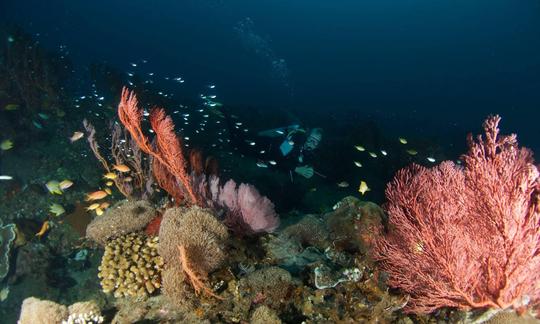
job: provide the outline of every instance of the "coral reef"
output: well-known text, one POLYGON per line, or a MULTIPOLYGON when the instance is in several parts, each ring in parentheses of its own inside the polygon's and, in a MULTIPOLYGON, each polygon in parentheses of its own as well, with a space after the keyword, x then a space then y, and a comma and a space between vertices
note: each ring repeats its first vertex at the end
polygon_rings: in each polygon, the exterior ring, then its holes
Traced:
POLYGON ((303 246, 313 246, 319 249, 324 250, 330 243, 328 239, 329 235, 328 231, 325 226, 324 220, 315 215, 306 215, 298 222, 285 228, 279 235, 286 237, 290 240, 298 241, 303 246))
POLYGON ((251 317, 251 323, 254 324, 281 324, 282 322, 277 315, 275 311, 264 305, 261 305, 254 310, 251 317))
POLYGON ((103 323, 105 319, 101 316, 99 306, 93 301, 88 301, 75 303, 67 307, 49 300, 43 300, 33 297, 29 297, 24 300, 22 305, 18 324, 86 324, 103 323))
POLYGON ((42 243, 36 242, 37 243, 27 244, 19 248, 16 258, 14 275, 15 279, 27 276, 32 276, 40 279, 44 279, 47 273, 47 269, 50 265, 51 253, 50 249, 42 243))
POLYGON ((284 268, 292 273, 297 274, 303 271, 307 265, 320 261, 324 261, 325 257, 321 250, 313 246, 304 247, 297 238, 291 237, 288 235, 269 236, 262 239, 262 245, 266 251, 266 255, 270 262, 284 268))
POLYGON ((453 307, 461 309, 480 308, 511 308, 519 310, 537 306, 540 299, 540 256, 537 252, 540 247, 540 173, 533 160, 531 151, 519 147, 515 135, 505 136, 499 134, 500 116, 490 116, 484 123, 485 136, 479 135, 475 140, 469 135, 469 152, 462 157, 463 165, 457 165, 448 160, 431 169, 415 165, 399 171, 386 189, 387 203, 386 208, 389 215, 388 233, 376 241, 375 257, 380 261, 381 268, 389 275, 388 284, 410 295, 411 299, 406 308, 406 312, 429 313, 441 307, 453 307))
POLYGON ((159 232, 159 253, 166 261, 163 286, 164 293, 174 300, 180 292, 181 281, 176 281, 186 276, 197 292, 203 291, 213 296, 210 289, 203 286, 203 282, 207 279, 209 273, 215 270, 224 262, 226 255, 224 250, 228 234, 226 226, 217 220, 210 210, 194 206, 190 208, 170 208, 164 213, 159 232))
POLYGON ((162 267, 164 263, 162 257, 157 253, 158 237, 148 237, 141 232, 129 234, 113 239, 107 243, 100 267, 98 276, 101 280, 101 284, 104 292, 107 293, 113 292, 115 297, 132 296, 146 296, 153 293, 161 287, 161 275, 162 267))
POLYGON ((88 238, 104 247, 109 239, 121 236, 126 234, 144 229, 147 224, 156 216, 156 211, 151 204, 143 200, 136 201, 124 200, 107 209, 105 213, 101 216, 94 218, 87 228, 86 234, 88 238))
POLYGON ((374 241, 373 237, 380 227, 385 218, 384 211, 377 205, 371 202, 362 201, 355 197, 349 196, 343 199, 334 206, 334 211, 325 215, 327 227, 330 232, 329 238, 334 248, 343 251, 355 253, 360 253, 363 255, 369 255, 374 241))
POLYGON ((16 237, 16 226, 13 224, 9 224, 4 226, 0 218, 0 280, 2 280, 7 274, 9 270, 10 259, 10 255, 12 244, 16 237))
POLYGON ((290 273, 283 269, 278 267, 268 267, 256 271, 241 279, 238 283, 238 288, 242 293, 242 298, 251 304, 263 304, 279 312, 285 312, 286 306, 292 302, 290 298, 294 289, 294 285, 292 277, 290 273))
POLYGON ((43 300, 33 297, 29 297, 24 300, 22 304, 19 321, 18 324, 57 324, 68 318, 69 312, 67 307, 48 300, 43 300))

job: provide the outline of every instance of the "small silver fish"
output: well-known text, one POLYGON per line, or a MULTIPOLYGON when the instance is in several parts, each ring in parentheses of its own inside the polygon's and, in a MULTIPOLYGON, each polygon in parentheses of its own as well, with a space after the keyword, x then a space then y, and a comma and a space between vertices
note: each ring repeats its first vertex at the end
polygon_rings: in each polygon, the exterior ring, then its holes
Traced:
POLYGON ((268 165, 266 163, 262 162, 258 162, 256 163, 257 167, 264 168, 268 168, 268 165))

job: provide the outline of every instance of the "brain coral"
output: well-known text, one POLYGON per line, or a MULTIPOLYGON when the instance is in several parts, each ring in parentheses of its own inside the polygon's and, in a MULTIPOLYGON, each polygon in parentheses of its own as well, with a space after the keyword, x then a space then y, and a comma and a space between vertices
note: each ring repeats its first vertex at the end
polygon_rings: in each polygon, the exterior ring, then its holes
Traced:
POLYGON ((161 287, 161 274, 163 263, 163 259, 157 254, 158 237, 148 237, 141 232, 136 233, 132 233, 116 238, 107 243, 99 270, 98 276, 101 280, 101 284, 104 292, 108 293, 113 291, 115 297, 136 296, 146 296, 152 293, 161 287))
POLYGON ((88 226, 86 232, 87 237, 93 241, 103 246, 107 243, 107 240, 141 230, 155 217, 156 213, 155 209, 151 206, 149 202, 142 200, 137 201, 123 200, 107 210, 103 215, 95 218, 88 226))

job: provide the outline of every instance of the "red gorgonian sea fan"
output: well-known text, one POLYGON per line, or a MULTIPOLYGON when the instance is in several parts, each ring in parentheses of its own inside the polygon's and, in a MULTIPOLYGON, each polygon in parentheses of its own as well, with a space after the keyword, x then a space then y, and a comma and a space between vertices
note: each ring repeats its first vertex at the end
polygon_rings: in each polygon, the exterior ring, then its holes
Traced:
POLYGON ((499 116, 489 116, 484 124, 485 136, 469 137, 469 152, 462 157, 463 166, 447 161, 433 168, 414 165, 399 171, 386 188, 387 203, 385 208, 389 216, 388 232, 380 236, 375 244, 374 255, 381 267, 389 276, 388 284, 410 295, 410 299, 405 311, 417 313, 429 313, 441 307, 456 307, 461 309, 482 308, 513 308, 519 310, 536 306, 540 300, 540 177, 529 149, 519 148, 515 135, 505 136, 499 134, 499 116))
POLYGON ((182 147, 182 142, 175 132, 173 122, 170 116, 167 116, 163 108, 153 108, 150 113, 150 124, 156 135, 154 146, 148 136, 143 133, 142 126, 143 109, 138 106, 137 96, 126 88, 123 88, 120 102, 118 108, 118 113, 120 121, 129 132, 131 136, 143 152, 153 157, 152 167, 155 178, 159 186, 168 192, 175 200, 177 204, 187 199, 189 204, 198 204, 198 199, 192 187, 191 179, 187 170, 187 162, 182 147))

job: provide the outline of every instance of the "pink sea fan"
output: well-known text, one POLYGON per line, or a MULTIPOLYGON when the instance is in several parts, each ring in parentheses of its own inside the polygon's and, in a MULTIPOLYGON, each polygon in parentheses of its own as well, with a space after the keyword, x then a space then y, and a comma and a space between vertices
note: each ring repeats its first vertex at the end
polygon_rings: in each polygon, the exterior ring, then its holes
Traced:
POLYGON ((411 295, 405 311, 419 313, 429 313, 441 307, 455 307, 463 309, 492 307, 522 309, 536 306, 540 301, 540 198, 540 181, 539 172, 528 149, 518 147, 515 135, 503 136, 498 133, 499 116, 490 116, 484 124, 485 136, 469 137, 469 152, 462 157, 463 167, 448 161, 432 168, 413 165, 398 172, 386 189, 387 203, 385 207, 389 216, 388 233, 380 237, 375 244, 374 256, 380 263, 382 269, 389 274, 388 284, 411 295))
POLYGON ((220 192, 219 199, 219 204, 225 207, 231 211, 235 212, 239 210, 238 201, 237 185, 234 180, 230 179, 225 183, 220 192))
POLYGON ((238 189, 238 205, 239 205, 243 221, 249 226, 252 231, 256 233, 263 232, 273 232, 279 225, 279 218, 274 209, 274 205, 267 197, 261 196, 255 187, 251 185, 241 183, 238 189))

